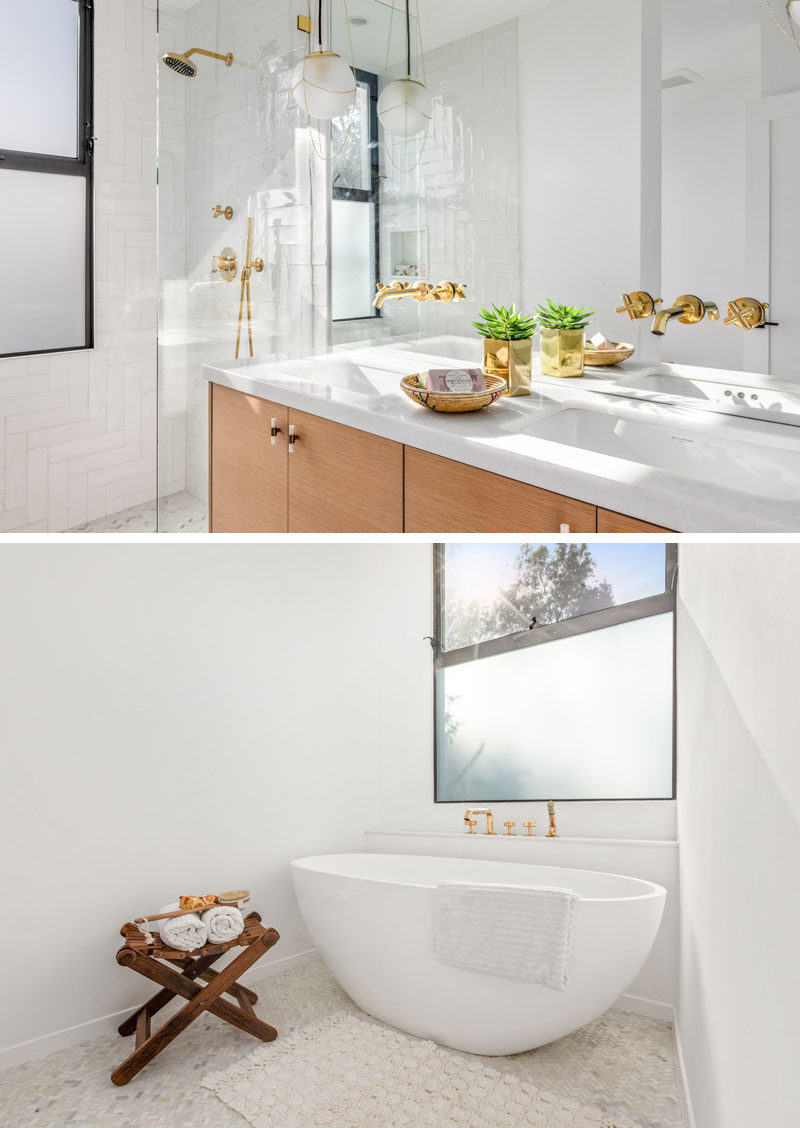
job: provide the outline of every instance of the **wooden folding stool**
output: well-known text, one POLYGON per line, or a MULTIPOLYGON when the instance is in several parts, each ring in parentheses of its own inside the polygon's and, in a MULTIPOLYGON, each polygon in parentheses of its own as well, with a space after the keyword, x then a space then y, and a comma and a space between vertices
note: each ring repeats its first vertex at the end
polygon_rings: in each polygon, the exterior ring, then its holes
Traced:
POLYGON ((278 941, 279 935, 275 929, 262 927, 259 913, 251 912, 245 919, 245 930, 234 940, 219 944, 209 944, 190 953, 165 946, 158 935, 152 945, 136 925, 127 922, 120 931, 126 942, 115 955, 119 964, 130 968, 161 986, 161 990, 118 1027, 122 1036, 136 1035, 135 1049, 110 1076, 115 1085, 124 1085, 204 1012, 208 1011, 266 1043, 278 1037, 276 1029, 255 1016, 253 1005, 259 999, 255 993, 237 981, 238 977, 278 941), (187 999, 187 1003, 155 1032, 151 1034, 151 1018, 177 995, 187 999), (210 968, 225 952, 237 945, 245 949, 220 972, 210 968), (230 994, 237 1002, 232 1004, 220 996, 230 994), (196 983, 197 978, 205 982, 203 987, 196 983))

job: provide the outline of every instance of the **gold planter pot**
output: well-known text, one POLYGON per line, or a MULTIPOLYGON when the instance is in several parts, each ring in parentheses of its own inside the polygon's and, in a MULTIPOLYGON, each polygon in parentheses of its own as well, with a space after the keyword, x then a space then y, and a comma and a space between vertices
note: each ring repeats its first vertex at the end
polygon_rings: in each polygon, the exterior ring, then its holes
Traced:
POLYGON ((512 396, 529 395, 531 391, 532 339, 514 340, 499 340, 484 338, 484 358, 483 369, 485 374, 500 376, 506 380, 508 387, 507 395, 512 396))
POLYGON ((585 338, 583 329, 555 329, 543 327, 540 330, 541 354, 541 370, 543 374, 559 377, 579 377, 583 375, 585 358, 584 350, 585 338))

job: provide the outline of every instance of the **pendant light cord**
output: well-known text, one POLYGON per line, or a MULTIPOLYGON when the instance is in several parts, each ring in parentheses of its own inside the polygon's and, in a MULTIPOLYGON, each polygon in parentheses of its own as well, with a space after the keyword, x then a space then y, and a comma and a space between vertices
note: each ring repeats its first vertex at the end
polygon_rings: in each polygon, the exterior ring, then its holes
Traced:
POLYGON ((322 51, 322 0, 319 0, 318 5, 318 19, 317 23, 318 37, 319 50, 322 51))
POLYGON ((411 78, 411 46, 410 23, 410 0, 406 0, 406 36, 407 58, 407 76, 411 78))

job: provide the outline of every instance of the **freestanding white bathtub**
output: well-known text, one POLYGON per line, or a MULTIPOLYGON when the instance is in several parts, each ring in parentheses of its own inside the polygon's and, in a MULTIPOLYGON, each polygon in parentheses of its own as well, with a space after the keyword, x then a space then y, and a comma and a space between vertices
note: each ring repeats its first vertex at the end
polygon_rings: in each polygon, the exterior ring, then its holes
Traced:
POLYGON ((401 1030, 460 1050, 483 1055, 508 1055, 528 1050, 560 1038, 602 1014, 636 977, 650 950, 660 925, 667 890, 647 881, 617 875, 557 867, 453 858, 376 854, 344 854, 309 857, 292 861, 292 874, 299 907, 312 938, 333 975, 358 1006, 371 1015, 401 1030), (545 987, 461 969, 437 962, 434 946, 434 890, 442 880, 570 888, 577 893, 568 989, 562 993, 545 987))

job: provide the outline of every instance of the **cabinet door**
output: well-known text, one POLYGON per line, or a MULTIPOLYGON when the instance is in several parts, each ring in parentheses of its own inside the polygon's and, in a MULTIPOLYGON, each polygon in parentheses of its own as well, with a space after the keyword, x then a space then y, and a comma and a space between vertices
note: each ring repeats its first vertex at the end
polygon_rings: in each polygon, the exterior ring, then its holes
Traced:
POLYGON ((574 533, 596 532, 596 510, 592 505, 407 446, 405 457, 405 532, 476 533, 489 532, 558 533, 565 524, 574 533))
POLYGON ((403 532, 403 448, 401 444, 293 409, 289 412, 289 425, 295 428, 296 442, 289 458, 289 533, 353 532, 403 532))
POLYGON ((597 529, 598 533, 655 532, 674 532, 672 530, 631 517, 614 511, 598 508, 597 515, 597 529))
POLYGON ((215 384, 210 384, 210 532, 215 533, 287 533, 287 452, 288 408, 215 384), (270 428, 274 417, 280 430, 276 444, 271 443, 270 428))

